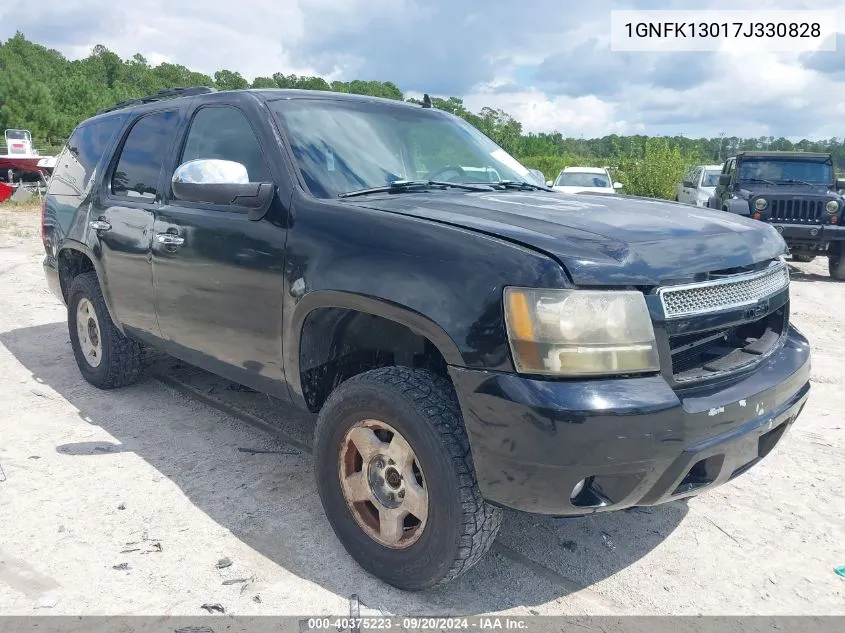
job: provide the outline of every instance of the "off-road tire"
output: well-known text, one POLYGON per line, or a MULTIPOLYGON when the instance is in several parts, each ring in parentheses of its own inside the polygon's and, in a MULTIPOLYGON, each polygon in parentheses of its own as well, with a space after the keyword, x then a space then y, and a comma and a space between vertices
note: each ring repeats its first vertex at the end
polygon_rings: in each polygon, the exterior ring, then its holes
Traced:
POLYGON ((791 259, 796 262, 808 263, 814 260, 816 256, 812 255, 800 254, 792 254, 791 259))
POLYGON ((838 281, 845 281, 845 254, 841 246, 831 250, 828 259, 829 271, 830 277, 838 281))
POLYGON ((478 562, 491 546, 501 525, 502 510, 484 502, 478 487, 470 450, 456 395, 449 380, 424 370, 401 367, 386 367, 362 373, 342 383, 328 398, 319 415, 315 431, 314 464, 318 490, 327 516, 338 538, 352 557, 366 570, 389 584, 405 590, 420 590, 447 583, 467 571, 478 562), (359 527, 347 505, 340 485, 339 462, 341 445, 348 429, 361 420, 381 420, 395 428, 410 444, 424 473, 429 502, 428 516, 424 531, 416 542, 404 549, 392 549, 376 542, 359 527))
POLYGON ((143 350, 141 345, 123 335, 115 326, 111 319, 95 272, 89 272, 78 275, 72 280, 68 293, 68 325, 71 344, 78 367, 84 378, 98 388, 105 389, 127 386, 137 381, 141 373, 143 350), (77 308, 81 299, 86 299, 94 306, 102 349, 101 361, 98 366, 92 367, 86 359, 82 351, 77 330, 77 308))

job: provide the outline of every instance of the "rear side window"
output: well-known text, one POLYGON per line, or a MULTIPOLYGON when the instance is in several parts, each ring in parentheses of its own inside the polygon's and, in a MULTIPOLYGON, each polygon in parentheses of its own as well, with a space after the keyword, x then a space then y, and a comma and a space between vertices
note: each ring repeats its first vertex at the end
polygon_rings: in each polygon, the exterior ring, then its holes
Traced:
POLYGON ((177 112, 172 111, 155 113, 145 116, 135 123, 127 136, 111 180, 111 190, 113 195, 154 200, 158 197, 161 171, 175 134, 178 120, 177 112))
POLYGON ((257 139, 245 115, 238 109, 227 106, 216 106, 201 108, 193 119, 180 163, 198 159, 219 159, 237 162, 245 166, 251 182, 268 182, 272 180, 257 139))
POLYGON ((83 124, 76 128, 59 157, 50 184, 49 195, 70 196, 84 196, 94 174, 95 169, 104 153, 108 148, 114 136, 122 125, 125 117, 116 115, 105 119, 83 124))

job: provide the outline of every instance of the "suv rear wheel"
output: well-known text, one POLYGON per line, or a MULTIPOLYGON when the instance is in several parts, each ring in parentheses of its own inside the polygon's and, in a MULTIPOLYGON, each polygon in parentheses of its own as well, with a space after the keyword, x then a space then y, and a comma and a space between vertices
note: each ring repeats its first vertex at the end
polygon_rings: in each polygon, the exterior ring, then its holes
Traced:
POLYGON ((76 276, 71 283, 68 295, 68 324, 71 343, 76 361, 82 375, 90 383, 102 389, 125 386, 135 382, 140 375, 142 362, 142 349, 140 344, 124 336, 114 325, 109 314, 95 272, 89 272, 76 276))
POLYGON ((334 531, 348 552, 365 570, 400 589, 421 590, 450 581, 470 569, 490 547, 500 527, 502 511, 484 502, 477 484, 468 443, 454 390, 446 379, 423 370, 400 367, 388 367, 365 372, 346 381, 333 392, 321 410, 315 432, 314 453, 317 484, 322 503, 334 531))
POLYGON ((828 260, 829 266, 829 273, 832 278, 839 281, 845 281, 845 258, 841 245, 836 245, 835 249, 831 249, 828 260))

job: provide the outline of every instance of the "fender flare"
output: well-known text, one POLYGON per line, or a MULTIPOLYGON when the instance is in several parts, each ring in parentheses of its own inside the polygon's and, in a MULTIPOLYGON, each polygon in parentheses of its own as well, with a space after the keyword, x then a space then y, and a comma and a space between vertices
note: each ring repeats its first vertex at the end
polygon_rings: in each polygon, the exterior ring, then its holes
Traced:
POLYGON ((285 329, 287 335, 283 341, 285 374, 292 400, 305 409, 305 405, 300 376, 300 350, 303 327, 310 313, 318 309, 325 308, 335 308, 348 309, 384 318, 407 327, 415 333, 428 339, 440 352, 447 364, 463 366, 463 358, 458 347, 449 335, 436 323, 424 315, 403 305, 375 297, 342 291, 330 290, 317 290, 304 295, 296 305, 285 329))
MULTIPOLYGON (((64 239, 56 250, 56 265, 58 270, 61 259, 61 252, 69 250, 78 252, 84 255, 91 261, 99 283, 109 315, 115 327, 123 334, 123 330, 118 319, 113 309, 108 286, 104 281, 104 273, 100 260, 89 246, 81 242, 71 239, 64 239)), ((61 273, 59 269, 59 277, 61 285, 61 273)), ((70 288, 64 288, 62 292, 66 292, 70 288)))
POLYGON ((750 216, 751 214, 750 208, 748 200, 740 198, 728 199, 723 203, 727 211, 734 214, 746 216, 750 216))

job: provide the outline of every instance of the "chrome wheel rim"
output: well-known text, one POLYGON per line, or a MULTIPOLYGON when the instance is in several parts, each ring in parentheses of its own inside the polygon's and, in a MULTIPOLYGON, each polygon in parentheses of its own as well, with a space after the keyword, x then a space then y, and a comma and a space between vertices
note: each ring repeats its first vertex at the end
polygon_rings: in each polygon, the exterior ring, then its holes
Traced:
POLYGON ((96 313, 92 303, 86 298, 82 298, 77 305, 76 318, 76 323, 79 343, 82 354, 88 364, 92 367, 98 367, 102 358, 102 344, 101 335, 96 313))
POLYGON ((427 489, 422 469, 411 446, 401 434, 385 422, 374 420, 364 420, 357 423, 347 431, 341 444, 339 459, 339 474, 342 491, 349 510, 359 527, 371 538, 383 546, 395 549, 404 549, 416 543, 425 529, 429 504, 427 489))

